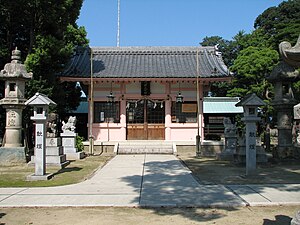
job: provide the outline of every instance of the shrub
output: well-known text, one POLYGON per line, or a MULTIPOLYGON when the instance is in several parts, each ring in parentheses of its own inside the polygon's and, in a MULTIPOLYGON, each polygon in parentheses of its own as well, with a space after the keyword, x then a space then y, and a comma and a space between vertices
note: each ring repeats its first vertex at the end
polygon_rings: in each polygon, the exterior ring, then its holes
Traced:
POLYGON ((82 137, 78 135, 76 137, 76 147, 78 150, 79 151, 83 151, 84 150, 83 139, 84 141, 83 137, 82 137))

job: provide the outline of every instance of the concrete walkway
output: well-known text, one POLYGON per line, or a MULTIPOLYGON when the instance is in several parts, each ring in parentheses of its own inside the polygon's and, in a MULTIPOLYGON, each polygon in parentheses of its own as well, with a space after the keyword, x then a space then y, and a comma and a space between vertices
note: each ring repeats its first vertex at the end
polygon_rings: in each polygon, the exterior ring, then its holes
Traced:
POLYGON ((174 155, 117 155, 102 168, 97 171, 92 178, 81 183, 77 184, 57 187, 37 188, 4 188, 0 189, 0 207, 34 207, 42 206, 46 207, 57 206, 122 206, 135 207, 139 206, 152 207, 170 206, 171 207, 209 207, 207 206, 231 207, 265 205, 294 204, 300 204, 300 184, 288 185, 230 185, 226 186, 222 185, 203 185, 198 183, 192 175, 190 170, 184 166, 174 155))

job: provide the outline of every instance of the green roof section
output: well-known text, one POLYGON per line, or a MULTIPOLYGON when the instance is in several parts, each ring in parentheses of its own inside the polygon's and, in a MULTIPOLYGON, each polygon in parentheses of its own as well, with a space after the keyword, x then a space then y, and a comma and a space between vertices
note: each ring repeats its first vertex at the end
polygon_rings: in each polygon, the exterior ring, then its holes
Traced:
POLYGON ((243 113, 243 107, 240 107, 234 106, 241 100, 237 97, 204 97, 203 106, 203 111, 204 113, 215 114, 234 114, 243 113))

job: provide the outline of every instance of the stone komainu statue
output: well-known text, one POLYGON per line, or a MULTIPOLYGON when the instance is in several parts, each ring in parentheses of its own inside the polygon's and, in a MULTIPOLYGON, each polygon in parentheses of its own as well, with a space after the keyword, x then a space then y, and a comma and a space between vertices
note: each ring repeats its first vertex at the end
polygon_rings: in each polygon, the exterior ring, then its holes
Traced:
POLYGON ((63 123, 62 128, 62 129, 64 133, 67 132, 75 132, 76 126, 75 127, 76 123, 76 116, 70 116, 68 119, 67 123, 66 124, 63 120, 62 125, 63 123))
POLYGON ((50 113, 48 118, 47 125, 47 137, 56 137, 58 136, 57 127, 57 122, 58 118, 57 114, 53 113, 50 113))
POLYGON ((232 122, 230 118, 226 117, 224 117, 223 122, 224 128, 224 132, 225 136, 227 134, 236 134, 236 125, 233 123, 232 122))

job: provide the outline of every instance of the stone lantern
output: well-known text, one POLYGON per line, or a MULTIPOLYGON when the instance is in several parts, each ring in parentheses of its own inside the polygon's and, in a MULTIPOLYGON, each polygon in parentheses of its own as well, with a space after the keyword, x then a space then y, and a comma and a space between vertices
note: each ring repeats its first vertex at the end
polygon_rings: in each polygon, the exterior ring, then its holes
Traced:
POLYGON ((238 106, 242 106, 244 111, 244 116, 242 119, 246 126, 246 175, 254 175, 256 170, 256 155, 257 157, 256 150, 256 124, 259 120, 260 122, 260 117, 258 117, 258 107, 266 105, 266 103, 258 97, 257 98, 256 94, 252 93, 253 94, 246 95, 240 102, 235 105, 238 106))
POLYGON ((0 73, 0 79, 5 80, 5 97, 0 100, 0 105, 6 109, 6 125, 5 132, 4 147, 0 151, 1 161, 7 160, 13 162, 19 161, 26 162, 25 152, 25 148, 23 147, 22 132, 22 112, 25 107, 25 82, 30 79, 32 79, 32 73, 28 73, 26 70, 25 65, 21 63, 21 52, 17 48, 12 52, 11 63, 7 63, 4 68, 0 73), (7 159, 1 159, 5 157, 7 159))
POLYGON ((36 94, 27 101, 24 105, 33 106, 34 114, 31 118, 31 120, 35 121, 35 150, 34 148, 35 156, 35 174, 31 175, 26 179, 33 180, 45 180, 49 179, 50 174, 46 175, 46 125, 48 116, 49 106, 51 105, 55 105, 57 104, 46 96, 37 92, 36 94))
POLYGON ((285 158, 293 155, 294 150, 293 145, 292 138, 293 140, 292 129, 293 107, 297 102, 294 97, 292 87, 292 83, 299 79, 300 77, 299 71, 296 69, 300 67, 300 36, 295 46, 291 48, 291 44, 288 42, 284 42, 280 43, 279 48, 280 54, 283 60, 275 67, 269 76, 267 76, 267 79, 274 84, 274 89, 275 95, 272 104, 277 112, 277 120, 278 138, 277 155, 274 156, 280 158, 285 158))

